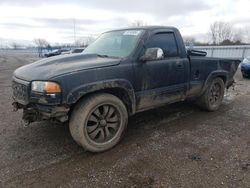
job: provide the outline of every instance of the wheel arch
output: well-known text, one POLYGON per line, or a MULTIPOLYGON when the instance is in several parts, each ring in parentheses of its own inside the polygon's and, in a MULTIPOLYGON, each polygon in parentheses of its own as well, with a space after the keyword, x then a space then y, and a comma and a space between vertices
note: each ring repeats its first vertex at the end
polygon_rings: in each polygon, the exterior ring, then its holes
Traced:
POLYGON ((108 93, 113 95, 119 98, 125 105, 127 109, 129 114, 131 115, 135 113, 135 97, 134 90, 131 84, 127 80, 123 80, 119 79, 120 80, 111 80, 96 82, 79 86, 79 87, 72 90, 67 97, 67 104, 74 106, 78 101, 93 94, 100 93, 108 93))
POLYGON ((228 79, 228 73, 227 71, 223 71, 219 70, 221 71, 215 71, 211 73, 210 73, 205 82, 203 86, 201 94, 203 94, 211 82, 216 78, 221 78, 226 86, 228 79))

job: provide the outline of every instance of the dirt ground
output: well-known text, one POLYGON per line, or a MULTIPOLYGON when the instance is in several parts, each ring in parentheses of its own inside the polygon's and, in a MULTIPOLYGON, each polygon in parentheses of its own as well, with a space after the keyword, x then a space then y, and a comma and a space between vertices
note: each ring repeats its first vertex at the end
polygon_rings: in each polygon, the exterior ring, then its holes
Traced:
POLYGON ((73 141, 67 125, 58 125, 46 122, 33 123, 26 128, 21 120, 21 112, 12 112, 11 83, 12 74, 15 69, 25 64, 32 62, 37 58, 27 55, 0 55, 0 183, 0 187, 174 187, 250 187, 250 80, 242 78, 239 71, 236 76, 237 85, 234 90, 230 89, 227 93, 222 106, 217 112, 209 113, 201 110, 191 103, 180 103, 138 114, 130 118, 127 132, 125 137, 118 146, 111 150, 100 154, 94 154, 86 152, 73 141))

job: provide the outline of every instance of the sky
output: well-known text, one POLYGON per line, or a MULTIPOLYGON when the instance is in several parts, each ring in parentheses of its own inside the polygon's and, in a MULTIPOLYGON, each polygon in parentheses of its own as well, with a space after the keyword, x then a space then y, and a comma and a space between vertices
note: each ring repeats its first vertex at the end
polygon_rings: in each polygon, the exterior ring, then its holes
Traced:
POLYGON ((147 25, 159 25, 174 26, 180 29, 182 35, 188 36, 192 36, 201 41, 207 41, 209 38, 207 33, 211 24, 216 21, 220 21, 229 22, 235 26, 235 28, 246 30, 245 28, 250 28, 250 0, 170 0, 114 0, 42 0, 38 1, 32 0, 0 0, 0 42, 4 40, 32 41, 36 38, 41 38, 45 39, 51 43, 73 43, 75 38, 78 39, 97 36, 103 32, 113 29, 128 27, 132 25, 138 20, 147 25))

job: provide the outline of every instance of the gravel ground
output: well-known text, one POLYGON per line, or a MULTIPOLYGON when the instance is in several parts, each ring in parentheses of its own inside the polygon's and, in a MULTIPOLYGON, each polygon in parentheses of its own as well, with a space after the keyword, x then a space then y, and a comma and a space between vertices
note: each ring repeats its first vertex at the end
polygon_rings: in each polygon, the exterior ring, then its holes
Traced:
POLYGON ((250 80, 243 79, 238 71, 236 76, 237 84, 235 88, 228 91, 222 106, 217 112, 210 113, 202 111, 190 103, 180 103, 141 113, 130 118, 127 132, 125 137, 118 146, 111 150, 100 154, 94 154, 83 151, 72 139, 67 125, 58 125, 46 122, 33 123, 26 128, 21 120, 21 112, 12 112, 11 85, 12 74, 15 69, 25 64, 32 62, 38 58, 27 55, 0 55, 0 160, 0 187, 200 187, 250 187, 250 80))

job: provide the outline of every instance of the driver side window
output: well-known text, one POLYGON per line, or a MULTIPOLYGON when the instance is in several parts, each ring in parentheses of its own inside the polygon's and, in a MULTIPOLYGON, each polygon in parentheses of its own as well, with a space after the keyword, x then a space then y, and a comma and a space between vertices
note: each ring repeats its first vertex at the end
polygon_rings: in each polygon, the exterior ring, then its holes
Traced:
POLYGON ((146 47, 149 48, 161 48, 163 50, 164 54, 164 58, 173 57, 177 57, 178 55, 178 50, 175 38, 174 33, 168 32, 170 33, 159 33, 154 35, 147 44, 146 47))

